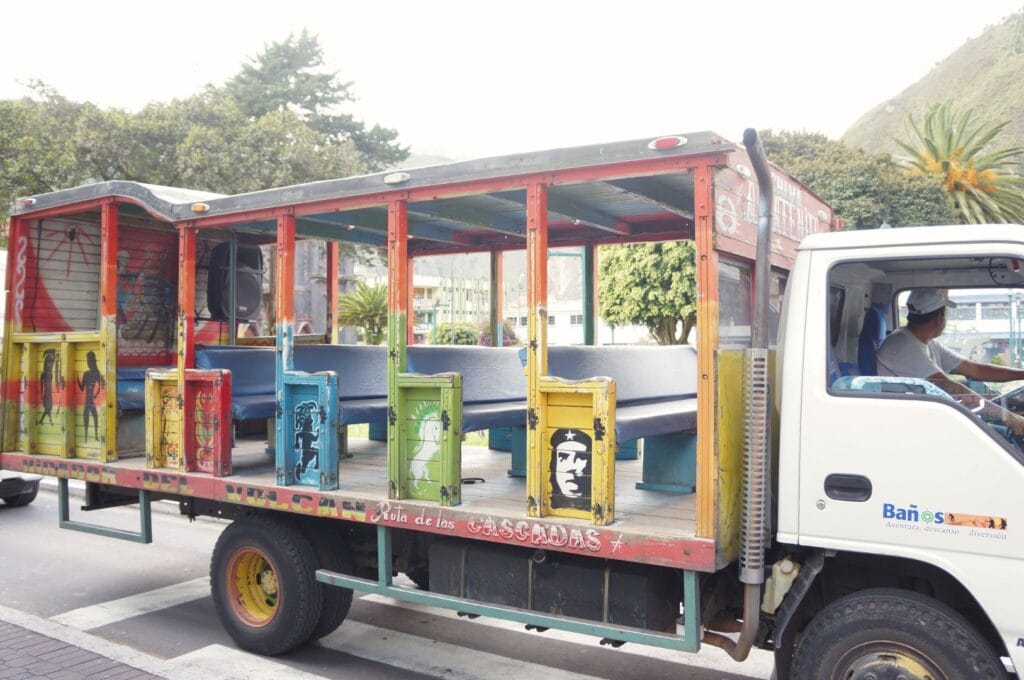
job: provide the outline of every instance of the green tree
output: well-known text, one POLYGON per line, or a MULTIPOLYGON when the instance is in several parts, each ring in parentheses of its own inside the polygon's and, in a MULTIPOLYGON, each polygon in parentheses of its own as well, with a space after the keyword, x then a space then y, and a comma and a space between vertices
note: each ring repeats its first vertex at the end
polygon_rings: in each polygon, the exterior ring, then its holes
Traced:
POLYGON ((369 129, 338 109, 351 99, 351 84, 339 81, 336 74, 323 72, 322 51, 316 38, 306 33, 271 45, 221 88, 210 86, 196 96, 148 105, 136 113, 71 101, 44 83, 32 82, 29 97, 0 101, 0 207, 0 224, 6 221, 3 214, 13 199, 103 180, 120 179, 190 188, 228 194, 351 175, 405 159, 408 151, 396 144, 396 132, 378 127, 369 129))
POLYGON ((341 112, 342 105, 356 100, 351 90, 353 83, 340 80, 337 72, 324 71, 323 50, 317 37, 304 30, 298 35, 290 34, 285 41, 271 43, 258 55, 243 66, 241 71, 223 86, 223 91, 234 100, 245 115, 257 119, 273 112, 291 112, 333 144, 352 142, 367 169, 378 170, 408 158, 408 150, 397 143, 397 131, 376 125, 370 129, 351 115, 341 112))
POLYGON ((351 143, 324 145, 321 135, 308 127, 292 112, 272 112, 254 120, 246 119, 229 101, 215 100, 215 106, 224 108, 225 119, 218 127, 193 125, 176 149, 178 177, 185 186, 224 193, 239 193, 334 177, 340 177, 357 173, 361 167, 351 143))
POLYGON ((960 112, 951 100, 930 106, 920 125, 909 115, 907 121, 907 138, 896 142, 910 155, 905 161, 912 174, 926 178, 945 192, 950 207, 954 209, 961 223, 1024 222, 1024 179, 1015 173, 1020 166, 1024 147, 990 149, 998 134, 1011 122, 991 123, 978 120, 973 109, 960 112))
POLYGON ((695 321, 697 304, 696 285, 696 272, 693 242, 681 242, 651 243, 617 246, 605 246, 600 249, 599 282, 599 313, 606 322, 617 325, 645 325, 659 344, 684 344, 695 321))
POLYGON ((6 212, 12 201, 19 197, 43 193, 89 181, 91 174, 80 161, 74 141, 79 121, 85 109, 95 109, 92 105, 70 101, 43 83, 34 82, 32 86, 34 97, 15 100, 0 100, 0 164, 0 224, 3 228, 0 245, 6 245, 6 212))
POLYGON ((849 229, 875 228, 886 222, 896 226, 911 226, 953 223, 956 216, 947 205, 942 191, 926 178, 909 175, 889 154, 871 154, 815 133, 784 131, 777 133, 769 131, 761 136, 766 154, 771 161, 798 179, 833 208, 849 229))
POLYGON ((432 340, 432 344, 444 345, 477 345, 479 340, 480 333, 472 324, 461 322, 452 323, 446 322, 438 325, 434 330, 432 340))
POLYGON ((356 290, 340 298, 338 312, 338 321, 340 325, 358 327, 363 329, 366 343, 372 345, 379 345, 384 340, 387 328, 387 290, 385 285, 369 285, 361 281, 356 284, 356 290))

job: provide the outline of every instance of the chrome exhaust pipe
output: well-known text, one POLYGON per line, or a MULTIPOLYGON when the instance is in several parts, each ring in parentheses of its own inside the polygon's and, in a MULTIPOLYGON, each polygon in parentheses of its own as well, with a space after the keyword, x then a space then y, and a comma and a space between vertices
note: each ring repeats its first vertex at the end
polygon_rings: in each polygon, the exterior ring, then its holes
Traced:
POLYGON ((767 543, 770 506, 769 491, 770 459, 770 396, 768 376, 768 304, 770 273, 770 251, 773 216, 773 191, 771 173, 757 132, 751 128, 744 131, 743 140, 759 184, 759 210, 758 233, 754 275, 754 310, 751 348, 745 352, 744 381, 744 397, 746 410, 741 547, 739 562, 739 579, 744 585, 743 619, 739 639, 725 648, 736 661, 745 661, 753 644, 758 628, 767 543))

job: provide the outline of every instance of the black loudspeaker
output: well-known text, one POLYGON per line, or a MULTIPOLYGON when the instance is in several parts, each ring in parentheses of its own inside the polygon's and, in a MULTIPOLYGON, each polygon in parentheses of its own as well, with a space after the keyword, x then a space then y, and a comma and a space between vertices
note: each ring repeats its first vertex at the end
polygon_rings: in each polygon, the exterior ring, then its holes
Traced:
MULTIPOLYGON (((247 321, 253 318, 259 313, 262 300, 262 251, 257 245, 237 244, 235 288, 236 292, 236 320, 247 321)), ((209 263, 207 290, 207 303, 212 320, 230 320, 231 301, 230 285, 230 242, 222 242, 215 246, 211 252, 209 263)))

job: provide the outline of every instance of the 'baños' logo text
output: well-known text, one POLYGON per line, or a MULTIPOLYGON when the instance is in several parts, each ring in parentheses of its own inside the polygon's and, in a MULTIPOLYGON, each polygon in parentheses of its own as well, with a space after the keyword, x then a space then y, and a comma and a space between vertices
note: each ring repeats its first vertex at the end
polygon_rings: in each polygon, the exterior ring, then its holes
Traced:
POLYGON ((930 510, 919 510, 916 504, 912 504, 906 507, 900 507, 890 503, 883 503, 882 510, 882 518, 911 522, 920 522, 928 524, 945 524, 944 512, 933 512, 930 510))

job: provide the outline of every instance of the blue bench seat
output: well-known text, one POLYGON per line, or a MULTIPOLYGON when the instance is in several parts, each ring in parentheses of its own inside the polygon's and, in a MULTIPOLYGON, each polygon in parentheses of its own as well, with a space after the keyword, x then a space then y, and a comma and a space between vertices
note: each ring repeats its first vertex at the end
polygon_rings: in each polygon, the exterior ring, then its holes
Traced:
POLYGON ((234 421, 245 421, 274 418, 276 409, 275 387, 275 372, 276 350, 270 347, 223 346, 199 346, 196 350, 195 366, 200 369, 226 369, 231 371, 232 415, 234 421))
POLYGON ((146 371, 152 368, 159 370, 173 370, 175 366, 118 366, 117 371, 117 383, 116 390, 117 408, 121 411, 144 411, 145 405, 145 379, 146 371))
MULTIPOLYGON (((308 372, 335 371, 339 377, 339 400, 341 425, 385 422, 387 415, 386 386, 387 380, 386 349, 382 346, 328 345, 296 345, 294 363, 296 370, 308 372)), ((232 371, 232 415, 235 420, 240 421, 274 418, 276 412, 275 379, 276 349, 268 347, 223 346, 200 346, 196 352, 196 366, 202 369, 227 369, 232 371)))
POLYGON ((616 407, 616 431, 617 441, 628 441, 690 431, 696 429, 697 413, 697 402, 695 394, 692 398, 616 407))
POLYGON ((407 368, 409 372, 429 375, 447 372, 456 372, 462 374, 463 431, 468 432, 513 426, 524 427, 527 419, 526 378, 516 347, 446 346, 413 345, 407 349, 407 368))
POLYGON ((616 433, 618 442, 691 430, 696 427, 696 350, 688 345, 669 346, 553 346, 549 348, 548 361, 549 374, 568 379, 579 380, 599 376, 611 377, 616 382, 616 433))
POLYGON ((463 405, 463 432, 470 432, 502 427, 524 427, 527 416, 527 409, 526 400, 514 402, 494 402, 463 405))
POLYGON ((341 425, 372 423, 385 423, 387 418, 387 398, 385 396, 366 399, 352 399, 339 401, 340 408, 339 415, 341 425))
POLYGON ((294 366, 296 370, 311 373, 330 370, 338 374, 339 404, 339 417, 342 425, 370 423, 375 424, 387 423, 387 354, 385 346, 351 345, 327 345, 296 345, 294 356, 294 366))

